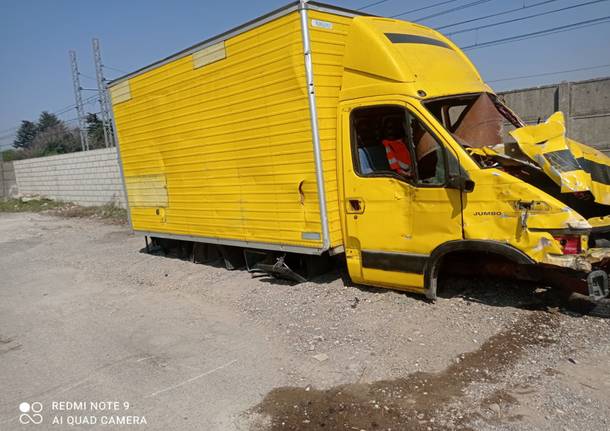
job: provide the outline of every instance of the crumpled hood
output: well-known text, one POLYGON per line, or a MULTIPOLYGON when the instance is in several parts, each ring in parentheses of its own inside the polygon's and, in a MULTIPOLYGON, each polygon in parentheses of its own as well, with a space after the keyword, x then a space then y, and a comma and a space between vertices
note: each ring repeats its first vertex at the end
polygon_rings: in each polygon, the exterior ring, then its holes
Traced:
POLYGON ((605 205, 610 205, 610 158, 597 150, 567 138, 565 134, 565 122, 563 113, 555 112, 545 123, 518 128, 510 132, 521 150, 541 168, 554 182, 560 186, 562 193, 591 192, 596 202, 605 205))

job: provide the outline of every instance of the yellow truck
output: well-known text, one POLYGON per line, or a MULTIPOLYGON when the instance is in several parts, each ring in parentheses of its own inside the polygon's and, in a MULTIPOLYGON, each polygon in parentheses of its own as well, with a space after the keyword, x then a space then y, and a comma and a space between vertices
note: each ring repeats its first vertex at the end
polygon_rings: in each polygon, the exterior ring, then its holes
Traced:
POLYGON ((357 283, 419 292, 435 299, 439 272, 454 270, 506 274, 558 284, 600 301, 608 295, 608 263, 610 255, 610 160, 602 153, 566 138, 563 116, 559 112, 540 125, 526 125, 496 96, 458 46, 438 32, 421 25, 300 0, 111 82, 109 88, 131 227, 135 232, 155 240, 218 245, 225 256, 243 249, 276 259, 264 268, 271 271, 285 269, 290 257, 343 255, 350 277, 357 283))

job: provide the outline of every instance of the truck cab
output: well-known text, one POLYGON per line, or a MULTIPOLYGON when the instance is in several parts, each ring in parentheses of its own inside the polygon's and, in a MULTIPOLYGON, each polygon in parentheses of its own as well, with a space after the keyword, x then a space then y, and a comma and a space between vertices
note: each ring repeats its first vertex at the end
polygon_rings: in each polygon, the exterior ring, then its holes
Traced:
POLYGON ((452 267, 459 272, 518 276, 525 279, 548 282, 578 292, 600 296, 608 295, 607 273, 610 251, 607 235, 610 228, 610 194, 607 156, 566 138, 562 114, 553 115, 545 124, 527 125, 505 105, 484 82, 471 62, 456 45, 436 31, 419 25, 391 19, 374 17, 357 17, 352 21, 347 39, 338 116, 338 171, 346 260, 350 276, 357 282, 424 293, 430 298, 436 298, 439 269, 452 267), (408 152, 399 168, 393 166, 387 143, 390 139, 405 146, 408 152), (583 152, 588 154, 582 158, 602 168, 591 176, 577 159, 583 152))

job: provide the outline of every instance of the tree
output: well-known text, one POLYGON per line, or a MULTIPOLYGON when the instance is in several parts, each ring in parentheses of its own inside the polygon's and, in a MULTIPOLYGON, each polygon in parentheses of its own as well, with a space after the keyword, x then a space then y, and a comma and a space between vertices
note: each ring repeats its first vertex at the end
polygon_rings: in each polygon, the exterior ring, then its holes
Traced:
POLYGON ((73 152, 81 150, 78 129, 70 128, 54 114, 43 110, 37 123, 25 120, 22 122, 13 145, 17 150, 11 153, 5 155, 15 159, 24 158, 39 157, 49 155, 73 152))
POLYGON ((26 149, 31 147, 34 139, 38 132, 38 128, 36 124, 30 121, 23 120, 21 125, 18 131, 15 139, 13 143, 13 147, 19 149, 26 149))
POLYGON ((40 116, 38 122, 38 132, 44 132, 49 129, 57 126, 64 123, 54 114, 46 111, 43 111, 40 116))
POLYGON ((87 133, 89 141, 89 145, 91 149, 102 148, 105 146, 104 135, 103 123, 95 113, 88 113, 85 119, 87 129, 87 133))
POLYGON ((59 121, 57 124, 48 126, 43 130, 39 130, 34 140, 31 148, 33 157, 74 152, 80 150, 80 144, 77 135, 76 130, 69 129, 63 122, 59 121))

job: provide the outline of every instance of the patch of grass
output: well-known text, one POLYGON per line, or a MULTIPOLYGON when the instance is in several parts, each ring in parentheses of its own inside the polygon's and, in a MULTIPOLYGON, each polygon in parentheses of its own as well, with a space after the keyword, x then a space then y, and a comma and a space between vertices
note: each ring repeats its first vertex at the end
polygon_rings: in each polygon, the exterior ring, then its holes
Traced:
POLYGON ((112 203, 109 203, 102 206, 82 206, 74 204, 42 198, 23 198, 19 199, 12 199, 0 200, 0 212, 41 212, 63 217, 93 218, 103 220, 111 223, 122 224, 127 224, 127 213, 125 209, 119 207, 112 203))
POLYGON ((65 203, 48 199, 40 198, 42 199, 16 199, 12 198, 10 199, 0 199, 0 212, 40 212, 60 207, 66 204, 65 203))
POLYGON ((53 214, 64 217, 93 218, 99 219, 119 224, 127 224, 127 212, 126 210, 111 203, 100 206, 81 206, 73 204, 69 204, 58 207, 51 211, 53 214))

